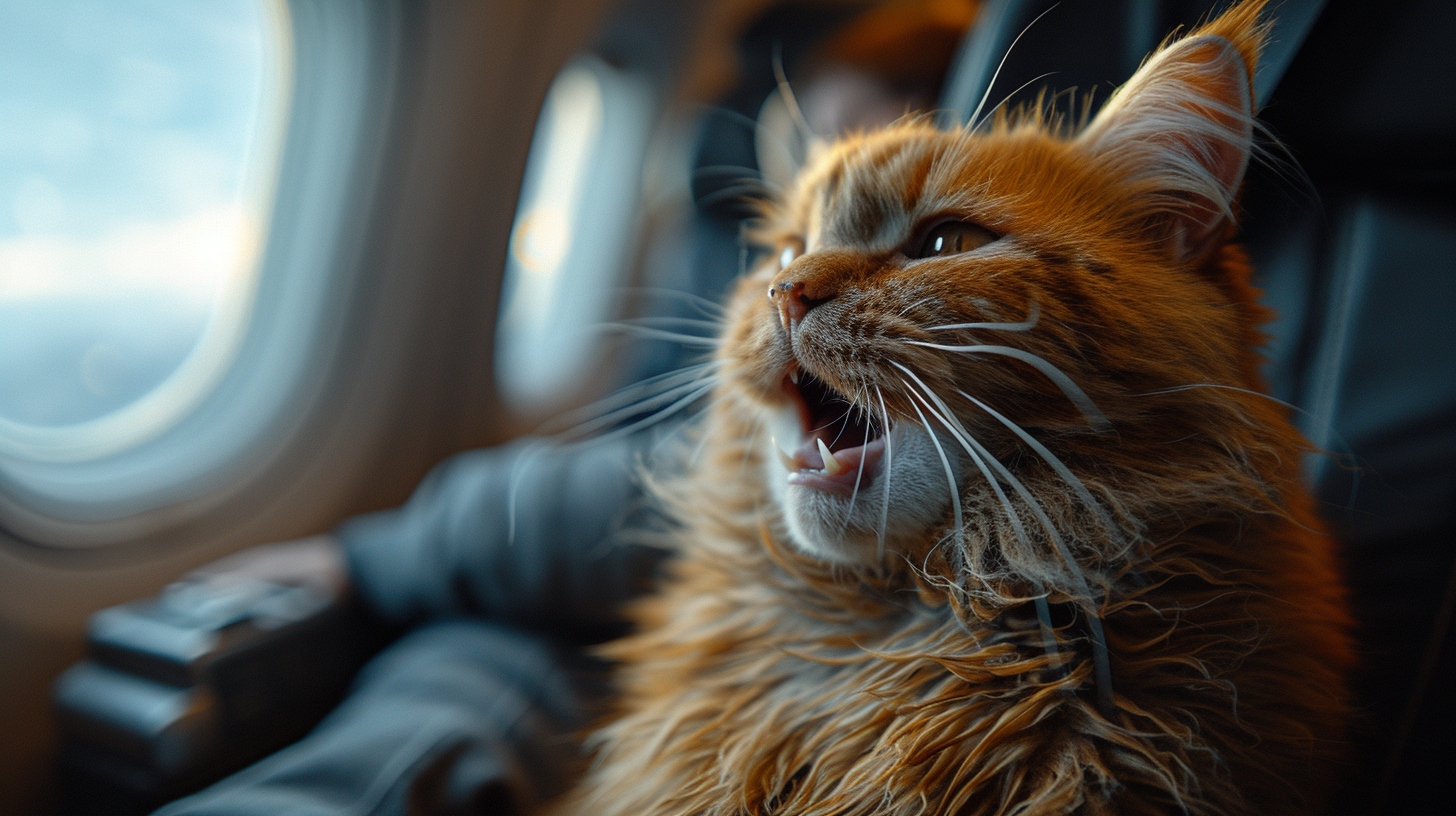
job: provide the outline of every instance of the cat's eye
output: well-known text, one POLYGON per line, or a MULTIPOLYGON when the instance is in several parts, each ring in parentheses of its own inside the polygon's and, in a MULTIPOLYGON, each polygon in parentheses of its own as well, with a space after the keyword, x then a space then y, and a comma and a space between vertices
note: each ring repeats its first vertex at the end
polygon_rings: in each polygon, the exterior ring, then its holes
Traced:
POLYGON ((952 255, 971 251, 997 240, 1000 236, 984 227, 964 221, 944 221, 934 226, 916 243, 912 243, 910 249, 907 253, 911 258, 923 258, 952 255))

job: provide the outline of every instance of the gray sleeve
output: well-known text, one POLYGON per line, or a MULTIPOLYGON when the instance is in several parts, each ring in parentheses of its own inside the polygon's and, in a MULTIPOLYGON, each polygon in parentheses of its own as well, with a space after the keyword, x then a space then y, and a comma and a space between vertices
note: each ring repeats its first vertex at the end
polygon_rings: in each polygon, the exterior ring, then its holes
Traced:
POLYGON ((459 620, 432 623, 410 633, 384 651, 362 671, 349 698, 304 739, 209 788, 166 806, 158 816, 355 816, 416 813, 468 813, 495 816, 528 812, 563 789, 580 760, 576 735, 588 724, 601 698, 601 667, 539 635, 481 621, 459 620))
POLYGON ((456 615, 478 615, 583 641, 608 638, 621 632, 620 605, 646 588, 664 554, 660 549, 620 541, 622 529, 642 525, 649 515, 633 472, 641 442, 629 439, 564 448, 529 441, 457 455, 433 469, 404 507, 350 519, 337 532, 345 547, 355 583, 366 605, 384 620, 400 626, 456 615))

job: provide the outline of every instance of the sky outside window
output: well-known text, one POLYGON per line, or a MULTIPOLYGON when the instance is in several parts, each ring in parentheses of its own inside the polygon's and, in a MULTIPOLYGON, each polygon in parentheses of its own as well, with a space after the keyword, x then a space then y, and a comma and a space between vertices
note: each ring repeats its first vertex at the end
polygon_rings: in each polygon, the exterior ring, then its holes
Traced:
MULTIPOLYGON (((210 334, 234 329, 247 299, 262 240, 282 126, 288 38, 281 3, 273 0, 0 0, 0 428, 58 429, 103 418, 140 402, 176 376, 207 377, 189 358, 197 358, 210 334)), ((214 350, 204 367, 216 370, 227 361, 214 350)))

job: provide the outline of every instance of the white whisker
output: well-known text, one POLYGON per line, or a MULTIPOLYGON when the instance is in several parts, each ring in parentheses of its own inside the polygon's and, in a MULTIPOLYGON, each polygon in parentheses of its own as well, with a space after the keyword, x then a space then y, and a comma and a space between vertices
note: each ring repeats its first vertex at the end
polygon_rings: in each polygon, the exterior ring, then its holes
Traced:
MULTIPOLYGON (((765 130, 762 125, 755 119, 738 111, 719 105, 700 104, 695 106, 701 111, 709 114, 724 116, 736 124, 741 125, 756 136, 765 130)), ((770 132, 769 136, 772 140, 773 146, 778 147, 789 160, 789 164, 794 164, 796 160, 790 146, 770 132)))
MULTIPOLYGON (((998 471, 1016 481, 1001 463, 997 460, 958 422, 938 412, 907 382, 906 387, 910 394, 924 402, 927 408, 961 444, 981 472, 1011 521, 1015 535, 1029 551, 1032 545, 1019 515, 987 465, 988 460, 998 471)), ((1063 662, 1050 621, 1050 613, 1046 598, 1047 591, 1039 580, 1034 580, 1034 588, 1037 594, 1035 601, 1045 651, 1053 668, 1060 668, 1063 662)), ((937 397, 921 382, 927 393, 944 407, 944 402, 937 397)))
POLYGON ((1121 546, 1121 533, 1104 507, 1096 500, 1082 482, 1065 464, 1040 442, 1015 423, 982 401, 961 390, 956 390, 959 395, 981 408, 1010 430, 1029 446, 1071 487, 1083 504, 1099 515, 1109 531, 1118 538, 1121 546))
POLYGON ((581 437, 625 419, 671 401, 708 378, 715 377, 714 370, 722 365, 722 361, 714 360, 670 372, 636 383, 593 403, 555 418, 549 425, 562 428, 560 431, 546 431, 549 435, 561 437, 581 437))
POLYGON ((581 445, 596 444, 629 435, 663 421, 680 412, 690 405, 708 394, 716 387, 716 383, 710 382, 650 416, 615 429, 602 435, 574 442, 581 445))
POLYGON ((1180 392, 1200 388, 1208 388, 1228 390, 1262 398, 1297 412, 1313 417, 1313 414, 1298 406, 1259 391, 1235 386, 1217 383, 1194 383, 1177 386, 1173 386, 1130 395, 1136 397, 1153 396, 1180 392))
POLYGON ((927 296, 929 297, 922 298, 912 303, 900 310, 899 315, 903 317, 909 312, 920 305, 938 299, 934 296, 927 296))
POLYGON ((1025 320, 1017 322, 977 322, 950 324, 927 327, 926 331, 960 330, 969 329, 982 329, 1019 332, 1029 331, 1035 327, 1039 319, 1040 313, 1040 307, 1036 301, 1032 301, 1028 310, 1028 316, 1025 320))
POLYGON ((1012 347, 997 345, 968 345, 956 346, 908 340, 909 344, 951 352, 974 354, 990 354, 1010 357, 1030 364, 1054 382, 1069 400, 1073 402, 1090 424, 1100 433, 1111 430, 1111 424, 1085 392, 1073 382, 1071 378, 1050 362, 1035 354, 1012 347))
POLYGON ((663 340, 689 346, 709 348, 718 346, 718 340, 714 337, 709 337, 690 335, 626 323, 619 322, 603 324, 602 329, 607 330, 614 330, 646 339, 663 340))
POLYGON ((877 557, 880 561, 884 558, 891 491, 890 482, 894 464, 890 420, 881 389, 875 384, 875 389, 884 423, 883 429, 886 445, 886 465, 882 484, 883 496, 879 529, 877 539, 877 557))
MULTIPOLYGON (((978 451, 985 451, 978 445, 972 447, 969 433, 952 417, 937 411, 926 398, 908 382, 902 379, 908 393, 923 403, 928 411, 939 420, 968 453, 981 472, 1007 512, 1014 531, 1023 544, 1030 546, 1030 542, 1019 515, 1014 509, 978 451)), ((939 405, 944 406, 944 402, 934 395, 925 383, 907 369, 895 362, 896 366, 913 378, 923 391, 939 405)))
POLYGON ((954 527, 954 534, 960 552, 965 552, 964 525, 959 491, 950 462, 939 440, 919 406, 912 399, 911 406, 916 412, 938 454, 944 468, 950 490, 950 498, 953 511, 954 527))
POLYGON ((944 402, 910 370, 892 361, 893 365, 905 372, 924 388, 928 397, 936 401, 944 413, 942 419, 949 428, 954 423, 957 438, 976 448, 997 473, 1009 483, 1027 505, 1045 531, 1074 582, 1084 604, 1093 645, 1094 672, 1099 699, 1106 710, 1110 711, 1112 706, 1110 663, 1107 655, 1105 638, 1096 606, 1096 599, 1080 567, 1060 533, 1044 509, 1020 480, 991 455, 963 426, 944 402))
POLYGON ((516 526, 516 500, 521 482, 527 469, 549 445, 543 440, 531 440, 521 451, 513 462, 508 480, 506 504, 507 526, 507 543, 514 546, 516 526))
POLYGON ((716 384, 716 370, 723 361, 713 360, 660 374, 632 384, 600 400, 557 417, 547 424, 565 427, 543 439, 534 440, 527 444, 513 463, 507 489, 507 541, 513 543, 516 525, 515 508, 516 498, 525 470, 549 447, 597 444, 624 436, 668 418, 713 389, 716 384), (666 403, 668 407, 629 425, 598 437, 582 438, 627 419, 658 408, 666 403))
POLYGON ((798 104, 797 98, 792 89, 786 75, 783 64, 781 43, 775 43, 772 64, 778 90, 794 122, 799 127, 806 146, 816 141, 818 137, 809 126, 798 104))
POLYGON ((627 325, 654 328, 673 327, 699 329, 714 332, 720 331, 724 326, 722 320, 707 320, 696 318, 673 316, 649 316, 624 319, 608 325, 627 325))
POLYGON ((824 425, 817 427, 812 431, 815 432, 831 427, 839 423, 844 422, 839 429, 834 438, 829 443, 830 447, 837 443, 842 437, 844 433, 848 428, 848 419, 855 408, 853 403, 846 408, 844 413, 824 425))
MULTIPOLYGON (((845 523, 841 529, 841 536, 847 531, 850 519, 851 519, 864 474, 865 456, 861 455, 850 502, 845 513, 845 523)), ((852 401, 853 406, 861 404, 865 395, 864 383, 862 381, 856 392, 852 401)), ((866 410, 866 423, 867 429, 872 427, 872 415, 866 410)), ((867 431, 865 444, 869 443, 867 431)))
POLYGON ((1010 93, 1006 95, 978 122, 970 127, 970 132, 976 131, 1000 108, 1022 90, 1036 82, 1058 73, 1055 71, 1050 71, 1042 74, 1023 83, 1010 93))
POLYGON ((1015 38, 1000 61, 987 86, 979 103, 967 121, 972 131, 979 125, 978 119, 983 108, 1007 59, 1021 38, 1045 15, 1058 5, 1054 4, 1031 21, 1015 38))
POLYGON ((642 287, 618 287, 618 292, 675 298, 692 306, 701 314, 720 323, 725 311, 722 305, 705 297, 692 293, 664 287, 640 286, 642 287))

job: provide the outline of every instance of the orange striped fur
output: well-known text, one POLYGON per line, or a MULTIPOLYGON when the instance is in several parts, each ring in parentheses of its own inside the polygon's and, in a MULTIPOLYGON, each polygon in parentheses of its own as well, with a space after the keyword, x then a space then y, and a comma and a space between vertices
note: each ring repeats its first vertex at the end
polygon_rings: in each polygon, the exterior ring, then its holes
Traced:
MULTIPOLYGON (((661 590, 634 609, 640 632, 606 649, 620 664, 617 712, 592 739, 596 759, 584 782, 554 808, 578 814, 714 814, 1300 813, 1322 808, 1343 743, 1351 647, 1339 565, 1299 476, 1305 444, 1279 405, 1259 395, 1258 325, 1265 320, 1231 217, 1249 146, 1249 82, 1263 36, 1257 3, 1244 3, 1158 52, 1089 125, 1074 133, 1034 113, 1002 116, 974 133, 910 121, 840 142, 812 160, 793 189, 771 207, 760 236, 774 258, 743 281, 732 299, 719 355, 726 372, 700 428, 701 452, 683 474, 658 476, 653 483, 682 526, 674 534, 681 552, 661 590), (881 556, 871 529, 850 544, 796 540, 769 482, 776 477, 763 417, 783 407, 785 370, 793 364, 872 410, 876 386, 894 426, 935 425, 928 390, 1028 491, 992 485, 960 454, 955 513, 948 500, 926 528, 891 530, 881 556), (911 260, 903 250, 927 224, 949 217, 980 225, 1001 237, 971 252, 911 260), (1035 354, 1064 371, 1107 419, 1101 432, 1043 371, 1012 357, 947 351, 917 344, 1001 344, 1035 354), (791 344, 767 287, 797 281, 819 296, 791 344), (1021 426, 1081 480, 1080 494, 1020 437, 961 392, 1021 426), (1097 688, 1088 620, 1094 613, 1105 629, 1112 688, 1097 688), (946 323, 1018 321, 1039 311, 1031 331, 931 330, 946 323), (1030 599, 1043 593, 1053 605, 1056 645, 1049 649, 1030 599), (1073 559, 1069 564, 1039 518, 1049 521, 1073 559), (799 257, 781 270, 776 259, 784 246, 799 257)), ((932 467, 933 491, 949 496, 946 478, 932 467)))

